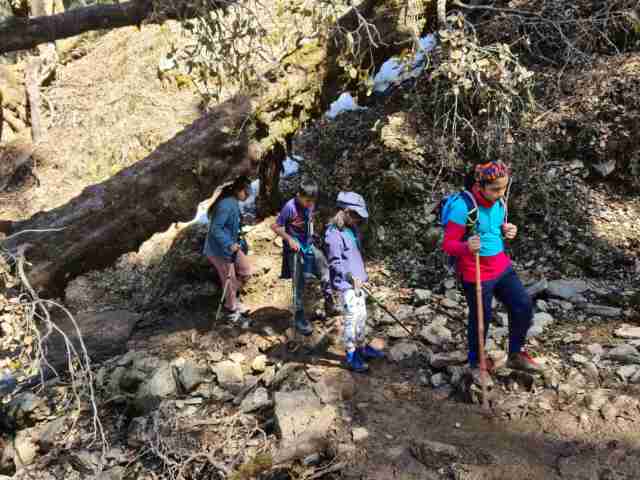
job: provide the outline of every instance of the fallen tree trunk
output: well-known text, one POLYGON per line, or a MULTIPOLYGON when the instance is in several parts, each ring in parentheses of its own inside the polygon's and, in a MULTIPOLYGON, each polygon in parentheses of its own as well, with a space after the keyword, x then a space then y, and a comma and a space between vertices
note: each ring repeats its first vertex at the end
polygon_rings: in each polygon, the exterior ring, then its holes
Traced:
POLYGON ((106 267, 125 252, 135 250, 154 232, 165 230, 177 219, 188 220, 198 202, 210 195, 213 188, 233 175, 249 171, 251 166, 245 159, 247 137, 239 133, 250 111, 250 102, 246 99, 238 99, 222 104, 132 167, 123 170, 103 183, 87 187, 80 195, 61 207, 34 215, 31 219, 13 224, 10 232, 17 235, 5 242, 5 248, 14 249, 25 243, 32 244, 26 255, 33 267, 27 272, 30 283, 45 294, 60 295, 70 279, 88 271, 106 267), (62 229, 57 231, 29 232, 29 230, 51 230, 62 229))
MULTIPOLYGON (((165 230, 171 223, 192 219, 199 202, 211 195, 216 187, 238 174, 254 172, 258 163, 263 161, 279 165, 285 152, 281 147, 306 122, 320 115, 345 86, 340 82, 341 68, 337 63, 336 38, 326 40, 318 39, 285 58, 277 72, 267 76, 272 81, 264 82, 249 96, 222 104, 169 141, 156 149, 151 155, 104 182, 87 188, 77 197, 61 207, 34 215, 31 219, 15 223, 10 231, 14 234, 24 230, 49 229, 64 229, 59 231, 27 233, 12 238, 4 245, 12 249, 25 242, 33 244, 26 256, 33 266, 27 275, 35 288, 48 295, 60 295, 69 281, 80 274, 111 265, 121 254, 139 249, 140 244, 156 232, 165 230), (247 148, 252 141, 256 154, 247 155, 247 148)), ((379 11, 384 0, 367 0, 359 8, 360 14, 377 25, 386 43, 375 49, 374 61, 379 63, 398 47, 396 41, 410 39, 411 32, 403 33, 398 23, 389 21, 399 12, 379 11)), ((352 12, 340 20, 341 26, 348 30, 357 27, 360 18, 352 12)), ((266 188, 275 193, 271 179, 265 179, 266 188)), ((261 165, 261 172, 274 171, 261 165)))
MULTIPOLYGON (((169 19, 189 18, 195 16, 196 11, 187 0, 177 0, 169 9, 167 4, 162 4, 160 14, 154 10, 154 2, 150 0, 134 0, 126 3, 107 5, 97 5, 79 8, 54 15, 44 15, 31 18, 17 17, 12 17, 0 23, 0 54, 21 50, 34 48, 38 45, 78 35, 89 31, 103 29, 111 29, 134 25, 139 25, 145 21, 157 23, 161 23, 169 19)), ((212 2, 212 8, 219 8, 218 2, 212 2)))

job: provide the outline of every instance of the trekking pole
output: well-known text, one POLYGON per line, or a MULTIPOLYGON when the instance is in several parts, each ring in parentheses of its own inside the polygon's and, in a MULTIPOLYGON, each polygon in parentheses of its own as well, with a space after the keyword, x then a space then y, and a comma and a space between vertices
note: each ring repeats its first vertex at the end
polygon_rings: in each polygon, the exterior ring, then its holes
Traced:
POLYGON ((234 253, 231 258, 231 262, 226 280, 224 284, 223 289, 222 295, 217 309, 215 320, 217 322, 219 318, 223 304, 224 303, 231 279, 231 266, 235 263, 236 255, 238 254, 234 253))
POLYGON ((486 362, 484 348, 484 315, 482 293, 481 275, 480 268, 480 256, 478 251, 475 255, 475 264, 476 270, 475 274, 476 280, 476 294, 478 330, 478 350, 480 370, 480 375, 482 394, 482 409, 488 412, 489 408, 487 390, 487 380, 486 376, 487 372, 486 362))
POLYGON ((297 306, 297 291, 298 287, 297 283, 298 261, 298 252, 294 250, 293 254, 292 281, 292 298, 291 302, 292 308, 292 314, 290 327, 291 329, 291 342, 295 343, 297 336, 297 331, 295 323, 295 318, 297 306))
MULTIPOLYGON (((401 321, 378 299, 375 297, 369 288, 363 285, 362 288, 370 299, 384 311, 397 323, 406 331, 408 332, 411 337, 415 334, 401 321)), ((353 286, 353 277, 351 273, 347 273, 347 281, 353 286)))

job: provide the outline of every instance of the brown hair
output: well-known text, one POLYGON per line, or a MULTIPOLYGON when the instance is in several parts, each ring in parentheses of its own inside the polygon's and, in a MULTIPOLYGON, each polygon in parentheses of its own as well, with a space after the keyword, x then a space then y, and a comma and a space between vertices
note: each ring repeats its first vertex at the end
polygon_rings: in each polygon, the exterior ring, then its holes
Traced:
POLYGON ((236 195, 241 190, 249 188, 251 183, 250 179, 246 176, 240 176, 231 184, 225 186, 220 193, 212 203, 209 208, 207 212, 208 217, 211 219, 219 202, 225 198, 231 197, 236 195))

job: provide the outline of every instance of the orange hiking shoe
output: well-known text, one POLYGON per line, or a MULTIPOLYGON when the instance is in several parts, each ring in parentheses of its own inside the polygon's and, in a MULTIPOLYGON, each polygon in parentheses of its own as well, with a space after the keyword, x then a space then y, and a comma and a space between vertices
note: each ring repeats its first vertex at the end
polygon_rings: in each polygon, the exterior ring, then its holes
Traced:
POLYGON ((531 373, 539 373, 543 371, 544 367, 537 362, 526 352, 519 352, 510 354, 506 366, 511 369, 518 370, 531 373))

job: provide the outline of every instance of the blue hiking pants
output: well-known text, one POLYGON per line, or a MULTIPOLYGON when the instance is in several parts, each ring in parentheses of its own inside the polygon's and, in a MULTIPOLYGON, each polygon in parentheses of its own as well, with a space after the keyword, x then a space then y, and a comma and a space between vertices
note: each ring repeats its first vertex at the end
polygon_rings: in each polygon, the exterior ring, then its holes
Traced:
MULTIPOLYGON (((482 297, 484 316, 484 336, 485 344, 492 318, 492 300, 494 296, 505 305, 509 314, 509 353, 519 353, 524 345, 527 333, 532 323, 533 311, 532 302, 522 283, 513 269, 509 267, 498 279, 482 282, 482 297)), ((462 282, 469 309, 468 334, 468 359, 471 366, 476 367, 479 361, 478 346, 476 283, 462 282)))

